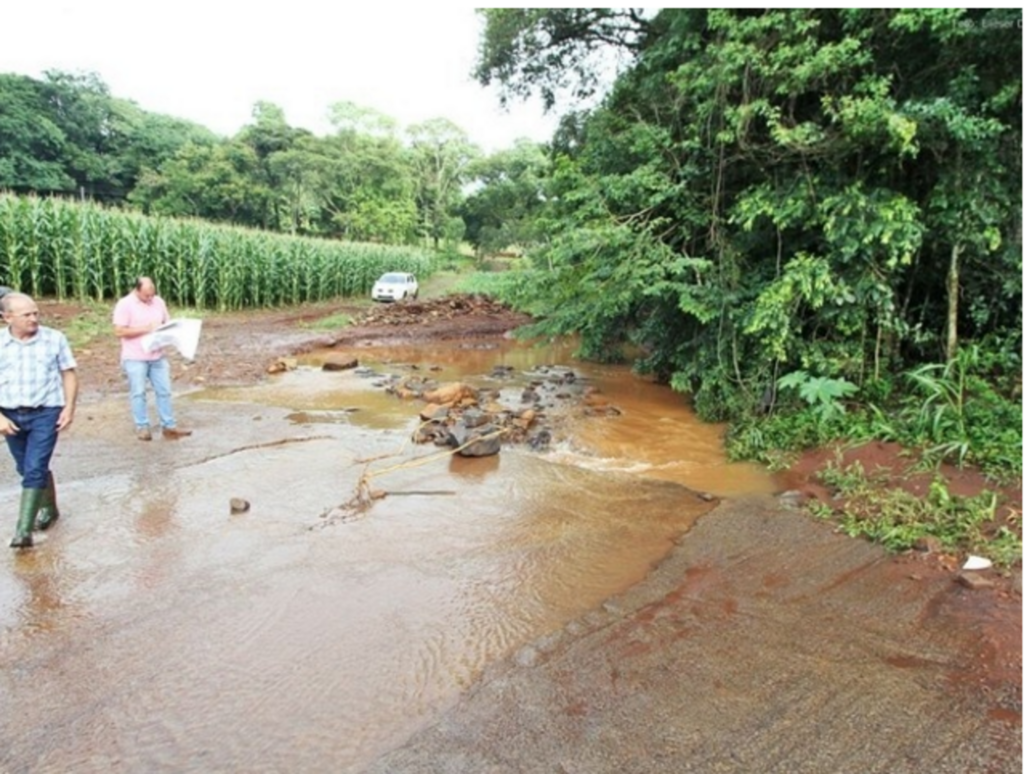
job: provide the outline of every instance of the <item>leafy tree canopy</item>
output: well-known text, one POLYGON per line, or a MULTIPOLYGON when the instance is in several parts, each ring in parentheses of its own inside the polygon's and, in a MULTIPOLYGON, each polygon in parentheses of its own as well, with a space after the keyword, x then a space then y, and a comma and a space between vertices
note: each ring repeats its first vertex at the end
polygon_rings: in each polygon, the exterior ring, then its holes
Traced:
POLYGON ((611 47, 635 54, 639 49, 649 26, 640 9, 483 9, 478 11, 485 19, 485 31, 473 76, 485 86, 498 83, 502 105, 514 98, 523 98, 537 92, 549 110, 555 103, 557 94, 564 90, 579 98, 591 97, 599 83, 599 55, 611 47))
MULTIPOLYGON (((1021 47, 1018 10, 876 9, 731 10, 665 9, 630 32, 635 60, 597 109, 563 122, 548 190, 549 245, 533 253, 534 274, 518 278, 509 297, 541 318, 539 332, 580 332, 584 354, 608 357, 627 342, 645 353, 639 367, 695 395, 699 412, 710 418, 728 418, 765 402, 784 373, 800 370, 811 379, 843 380, 863 389, 917 363, 953 357, 959 337, 985 341, 1019 363, 1021 316, 1021 47)), ((549 100, 605 35, 600 30, 612 18, 627 24, 631 14, 607 9, 523 9, 488 14, 478 79, 498 79, 508 96, 541 89, 549 100)))

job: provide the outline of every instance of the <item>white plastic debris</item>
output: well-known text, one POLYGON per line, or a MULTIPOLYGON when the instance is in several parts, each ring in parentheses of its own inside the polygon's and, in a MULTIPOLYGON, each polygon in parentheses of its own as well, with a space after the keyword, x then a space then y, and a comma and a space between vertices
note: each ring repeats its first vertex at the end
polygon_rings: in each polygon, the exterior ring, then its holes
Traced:
POLYGON ((982 570, 992 568, 992 561, 986 558, 974 555, 970 555, 965 562, 962 569, 967 570, 982 570))

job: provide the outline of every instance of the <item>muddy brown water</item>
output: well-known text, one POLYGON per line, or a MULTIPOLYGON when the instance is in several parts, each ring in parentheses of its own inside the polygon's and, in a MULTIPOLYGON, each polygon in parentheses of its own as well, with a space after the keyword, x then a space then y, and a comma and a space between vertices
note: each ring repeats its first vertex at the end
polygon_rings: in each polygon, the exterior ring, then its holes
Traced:
MULTIPOLYGON (((563 426, 547 454, 514 447, 483 459, 437 458, 435 449, 408 444, 418 405, 387 395, 370 376, 319 371, 320 353, 311 353, 300 368, 249 388, 201 391, 177 398, 178 418, 197 432, 182 442, 139 443, 132 436, 126 397, 85 403, 54 460, 64 517, 32 552, 6 552, 0 564, 0 772, 358 771, 451 706, 487 665, 563 625, 640 581, 710 505, 694 491, 722 496, 773 492, 778 483, 759 467, 726 462, 719 427, 699 424, 681 396, 637 378, 621 367, 570 365, 623 413, 617 417, 581 419, 563 426), (388 494, 358 519, 330 518, 354 493, 362 473, 388 494), (227 505, 232 496, 248 499, 251 509, 233 515, 227 505)), ((509 402, 547 365, 569 363, 567 350, 502 341, 421 349, 379 348, 361 358, 378 373, 425 373, 439 380, 479 380, 496 364, 511 366, 515 376, 492 385, 509 402)), ((16 518, 17 480, 8 464, 0 474, 8 528, 16 518)))

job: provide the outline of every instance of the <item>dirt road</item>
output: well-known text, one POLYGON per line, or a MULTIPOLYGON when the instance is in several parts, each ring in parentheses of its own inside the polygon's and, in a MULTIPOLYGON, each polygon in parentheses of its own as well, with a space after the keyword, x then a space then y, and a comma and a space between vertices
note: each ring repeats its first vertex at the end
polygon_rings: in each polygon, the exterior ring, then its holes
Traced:
MULTIPOLYGON (((367 307, 365 303, 327 302, 280 309, 204 314, 200 349, 195 362, 190 364, 171 354, 175 390, 216 385, 249 385, 268 377, 268 368, 279 358, 324 347, 355 351, 382 343, 393 344, 499 336, 528 321, 527 317, 476 296, 457 296, 422 302, 411 301, 367 307), (339 320, 334 325, 322 321, 339 320)), ((101 320, 102 333, 75 350, 85 394, 103 395, 124 390, 124 379, 119 367, 119 343, 101 320)), ((65 330, 74 319, 91 313, 87 308, 77 304, 39 300, 46 324, 65 330)))

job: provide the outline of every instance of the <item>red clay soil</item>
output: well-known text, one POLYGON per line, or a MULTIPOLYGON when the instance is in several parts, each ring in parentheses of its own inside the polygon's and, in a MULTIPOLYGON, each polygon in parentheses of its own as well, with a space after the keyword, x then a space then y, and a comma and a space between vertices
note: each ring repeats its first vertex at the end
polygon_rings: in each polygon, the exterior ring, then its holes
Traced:
POLYGON ((937 468, 924 468, 919 464, 920 458, 897 443, 876 441, 853 446, 833 446, 804 452, 789 469, 784 477, 792 488, 801 492, 805 499, 817 499, 832 508, 842 507, 818 475, 831 465, 840 468, 859 466, 867 479, 883 483, 888 488, 897 487, 921 499, 928 497, 930 484, 937 476, 942 479, 949 494, 958 497, 974 497, 986 492, 994 493, 997 497, 996 518, 990 528, 992 534, 1002 526, 1021 534, 1021 512, 1022 496, 1021 481, 997 482, 987 477, 978 469, 967 467, 961 468, 945 463, 937 468))
MULTIPOLYGON (((896 443, 876 441, 860 445, 845 447, 836 446, 817 449, 805 453, 789 468, 794 484, 803 486, 808 494, 826 501, 830 501, 830 493, 816 478, 816 474, 830 464, 844 467, 859 464, 867 478, 884 477, 893 482, 898 482, 903 489, 919 497, 926 497, 936 470, 921 470, 917 457, 896 443)), ((961 497, 973 497, 984 491, 1000 491, 1006 494, 1004 505, 1007 509, 1007 515, 1020 520, 1021 488, 1019 481, 1007 486, 998 486, 976 469, 943 464, 938 469, 950 494, 961 497)))
MULTIPOLYGON (((180 386, 245 385, 267 378, 269 367, 280 358, 327 346, 357 348, 383 342, 396 345, 423 341, 499 336, 529 321, 528 317, 512 311, 481 296, 458 295, 425 301, 409 301, 371 306, 341 302, 306 304, 288 308, 224 313, 209 313, 204 316, 199 359, 190 364, 172 357, 174 383, 180 386), (352 323, 332 329, 317 323, 326 319, 339 319, 345 315, 352 323)), ((83 392, 105 394, 124 390, 124 379, 119 367, 119 344, 111 331, 75 348, 83 392)), ((39 302, 46 324, 64 330, 76 316, 91 314, 87 307, 73 303, 60 303, 44 300, 39 302)))

